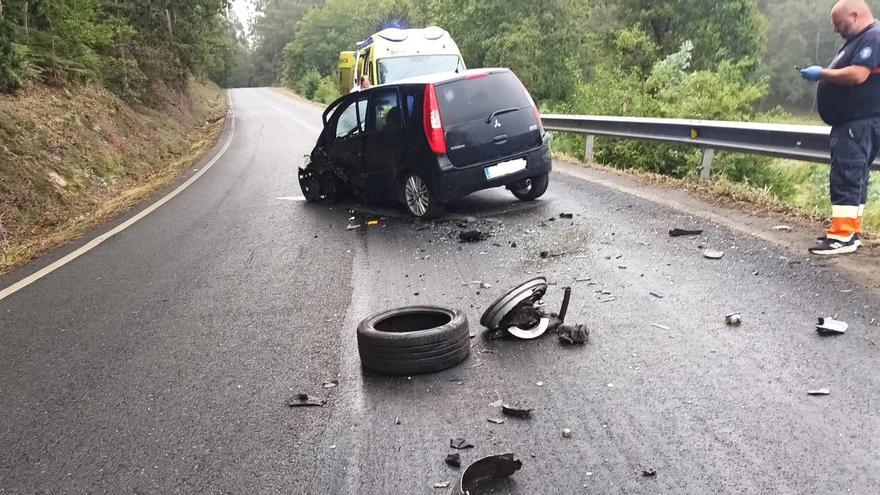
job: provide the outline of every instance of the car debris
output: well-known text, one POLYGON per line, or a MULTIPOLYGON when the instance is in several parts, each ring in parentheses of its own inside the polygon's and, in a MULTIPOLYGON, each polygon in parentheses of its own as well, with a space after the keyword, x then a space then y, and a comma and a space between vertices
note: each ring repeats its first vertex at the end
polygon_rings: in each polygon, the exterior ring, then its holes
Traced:
POLYGON ((455 439, 450 439, 450 448, 461 450, 467 449, 474 448, 474 445, 470 443, 464 438, 457 438, 455 439))
POLYGON ((564 325, 560 326, 557 332, 558 338, 561 343, 569 345, 585 345, 589 338, 589 330, 585 325, 579 324, 574 326, 564 325))
POLYGON ((669 236, 672 237, 697 236, 702 235, 704 230, 691 230, 676 228, 669 230, 669 236))
POLYGON ((790 232, 793 230, 791 226, 785 225, 778 225, 771 228, 775 231, 790 232))
POLYGON ((651 326, 662 330, 667 331, 671 330, 671 328, 667 326, 655 323, 652 323, 651 326))
POLYGON ((346 230, 350 230, 349 231, 358 229, 362 227, 362 224, 357 224, 351 223, 353 224, 349 224, 346 228, 346 230))
POLYGON ((562 219, 573 219, 573 216, 575 216, 571 213, 560 213, 559 217, 562 219))
POLYGON ((526 408, 504 404, 502 407, 502 413, 507 416, 522 419, 531 419, 531 414, 534 409, 526 408))
POLYGON ((811 390, 807 392, 808 395, 815 396, 826 396, 831 394, 831 390, 827 388, 820 388, 822 389, 811 390))
POLYGON ((741 325, 742 321, 742 313, 733 313, 726 315, 725 320, 727 325, 732 326, 737 326, 741 325))
POLYGON ((570 438, 572 437, 572 433, 571 429, 566 428, 562 430, 562 437, 565 438, 570 438))
POLYGON ((499 425, 505 423, 505 420, 502 418, 487 418, 487 421, 491 423, 499 425))
POLYGON ((542 300, 549 286, 545 277, 539 277, 522 284, 504 294, 490 305, 483 314, 481 318, 481 324, 495 334, 501 334, 505 332, 517 338, 525 340, 532 340, 540 337, 549 331, 556 331, 564 322, 571 295, 571 288, 566 286, 561 310, 559 314, 547 313, 542 300))
POLYGON ((482 241, 486 239, 486 235, 482 232, 478 230, 470 230, 459 233, 459 238, 462 243, 474 243, 482 241))
POLYGON ((445 463, 450 466, 458 468, 461 467, 461 455, 458 453, 452 453, 447 455, 445 459, 445 463))
POLYGON ((449 481, 445 481, 443 482, 439 482, 434 484, 433 487, 436 489, 448 488, 450 484, 450 482, 449 481))
POLYGON ((721 260, 724 256, 724 252, 712 249, 708 249, 703 252, 703 256, 708 259, 715 260, 721 260))
POLYGON ((395 425, 401 425, 401 421, 399 416, 395 418, 395 425))
POLYGON ((650 295, 658 299, 662 299, 665 297, 657 293, 653 292, 649 292, 649 296, 650 295))
POLYGON ((469 465, 464 471, 451 492, 452 495, 469 495, 478 493, 474 490, 479 486, 484 486, 485 482, 489 480, 509 477, 522 468, 522 462, 512 453, 507 453, 483 458, 469 465))
POLYGON ((642 475, 645 477, 655 477, 657 474, 656 470, 652 469, 647 469, 649 470, 644 470, 642 471, 642 475))
POLYGON ((549 251, 541 251, 539 254, 542 259, 544 259, 548 258, 550 254, 549 251))
POLYGON ((848 329, 848 323, 829 317, 819 317, 816 329, 820 335, 840 335, 845 334, 848 329))
POLYGON ((287 400, 287 405, 292 408, 295 407, 321 407, 326 404, 326 400, 322 398, 314 397, 304 393, 301 393, 287 400))

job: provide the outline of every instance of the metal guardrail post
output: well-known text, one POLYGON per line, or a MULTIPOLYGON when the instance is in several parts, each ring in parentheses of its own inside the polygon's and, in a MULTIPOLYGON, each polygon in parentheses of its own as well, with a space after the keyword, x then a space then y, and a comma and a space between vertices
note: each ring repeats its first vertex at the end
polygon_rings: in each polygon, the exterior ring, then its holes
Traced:
POLYGON ((584 160, 587 163, 592 163, 594 160, 594 152, 595 136, 591 134, 587 134, 586 137, 585 151, 584 160))
POLYGON ((705 182, 710 180, 711 178, 712 167, 714 159, 715 150, 712 148, 702 148, 702 163, 701 168, 700 179, 705 182))

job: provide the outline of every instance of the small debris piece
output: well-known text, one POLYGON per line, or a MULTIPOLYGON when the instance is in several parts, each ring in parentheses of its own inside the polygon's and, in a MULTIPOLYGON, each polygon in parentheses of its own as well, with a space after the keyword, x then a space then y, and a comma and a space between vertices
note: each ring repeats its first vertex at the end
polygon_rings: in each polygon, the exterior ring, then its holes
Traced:
POLYGON ((708 259, 717 260, 722 259, 724 255, 724 252, 716 250, 710 249, 708 249, 704 251, 703 256, 708 259))
POLYGON ((657 293, 651 292, 648 294, 654 297, 659 299, 663 299, 665 297, 657 293))
POLYGON ((514 242, 511 242, 510 245, 511 248, 517 248, 517 244, 514 240, 514 242))
POLYGON ((324 382, 322 385, 323 388, 328 389, 337 387, 339 383, 338 380, 329 380, 331 381, 324 382))
POLYGON ((288 399, 287 404, 290 407, 320 407, 326 404, 326 400, 322 398, 312 397, 304 393, 288 399))
POLYGON ((787 225, 777 225, 771 229, 775 231, 790 232, 792 231, 792 227, 787 225))
POLYGON ((445 481, 443 482, 439 482, 434 484, 433 487, 436 489, 448 488, 450 484, 450 482, 449 481, 445 481))
POLYGON ((562 430, 562 434, 563 438, 571 438, 572 436, 572 432, 570 429, 566 428, 562 430))
POLYGON ((650 470, 644 470, 642 471, 642 475, 645 477, 655 477, 657 473, 656 470, 652 469, 648 469, 650 470))
POLYGON ((822 389, 811 390, 807 392, 808 395, 815 396, 826 396, 831 394, 831 390, 826 388, 822 388, 822 389))
POLYGON ((453 453, 447 455, 445 459, 445 463, 450 466, 458 468, 461 467, 461 455, 458 453, 453 453))
POLYGON ((480 283, 480 288, 483 289, 491 289, 493 285, 483 282, 480 283))
POLYGON ((725 320, 727 325, 734 326, 739 326, 742 322, 742 313, 733 313, 726 315, 725 320))
POLYGON ((379 224, 379 221, 377 220, 371 220, 367 222, 368 227, 369 226, 375 226, 379 224))
POLYGON ((507 416, 512 417, 523 419, 530 419, 533 409, 517 407, 505 404, 502 407, 502 413, 507 416))
POLYGON ((654 323, 651 324, 651 325, 662 330, 668 331, 672 329, 671 328, 666 326, 654 323))
POLYGON ((362 227, 362 225, 360 224, 350 224, 345 228, 350 231, 358 229, 362 227))
POLYGON ((558 330, 558 338, 561 343, 569 345, 583 345, 589 340, 589 331, 586 325, 579 324, 574 326, 566 325, 560 326, 558 330))
POLYGON ((477 230, 472 230, 468 231, 460 232, 459 237, 460 241, 464 243, 473 243, 482 241, 486 238, 483 233, 477 230))
POLYGON ((487 418, 487 421, 491 423, 500 425, 505 423, 505 420, 502 418, 487 418))
POLYGON ((571 213, 560 213, 559 217, 562 219, 573 219, 573 214, 571 213))
POLYGON ((396 417, 395 422, 396 425, 400 425, 401 423, 400 417, 396 417))
POLYGON ((543 387, 544 383, 540 381, 535 384, 539 387, 543 387))
POLYGON ((683 229, 675 228, 669 231, 670 237, 696 236, 702 235, 704 230, 689 230, 683 229))
POLYGON ((846 322, 837 320, 833 318, 827 317, 824 318, 820 317, 816 328, 818 333, 821 335, 840 335, 845 334, 848 329, 848 325, 846 322))
POLYGON ((470 444, 468 441, 463 438, 450 439, 450 447, 454 449, 461 450, 467 449, 474 448, 474 445, 470 444))
POLYGON ((474 462, 465 469, 460 480, 457 482, 452 491, 452 495, 465 495, 469 493, 477 493, 477 488, 483 489, 487 485, 487 481, 492 479, 508 477, 512 475, 522 467, 522 462, 511 453, 487 457, 474 462))
POLYGON ((549 257, 550 255, 549 251, 541 251, 540 253, 540 257, 543 259, 545 259, 549 257))

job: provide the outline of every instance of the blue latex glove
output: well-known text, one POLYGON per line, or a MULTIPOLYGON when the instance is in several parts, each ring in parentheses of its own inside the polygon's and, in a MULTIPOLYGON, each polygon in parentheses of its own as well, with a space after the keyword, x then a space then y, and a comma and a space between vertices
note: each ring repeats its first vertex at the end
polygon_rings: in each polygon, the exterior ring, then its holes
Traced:
POLYGON ((819 66, 812 66, 807 68, 802 69, 800 72, 803 78, 809 81, 818 81, 820 80, 823 68, 819 66))

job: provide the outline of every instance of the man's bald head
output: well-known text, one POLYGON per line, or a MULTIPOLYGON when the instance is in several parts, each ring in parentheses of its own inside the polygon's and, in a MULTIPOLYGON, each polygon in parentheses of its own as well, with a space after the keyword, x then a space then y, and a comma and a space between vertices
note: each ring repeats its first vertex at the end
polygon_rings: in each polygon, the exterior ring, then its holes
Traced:
POLYGON ((850 39, 872 24, 875 20, 869 6, 865 0, 841 0, 833 7, 831 15, 835 30, 845 39, 850 39))

